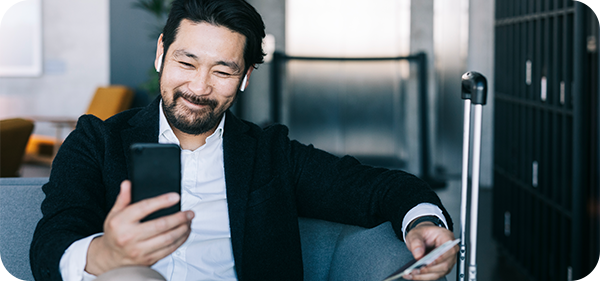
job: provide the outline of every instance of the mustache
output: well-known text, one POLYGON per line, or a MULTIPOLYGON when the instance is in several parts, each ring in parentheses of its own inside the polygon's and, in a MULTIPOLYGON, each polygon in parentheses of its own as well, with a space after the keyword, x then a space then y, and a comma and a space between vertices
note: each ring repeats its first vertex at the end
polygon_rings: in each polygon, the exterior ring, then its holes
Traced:
POLYGON ((217 108, 218 103, 216 100, 210 99, 181 91, 177 89, 174 93, 173 100, 174 101, 181 97, 187 100, 192 103, 199 105, 205 105, 209 106, 213 109, 217 108))

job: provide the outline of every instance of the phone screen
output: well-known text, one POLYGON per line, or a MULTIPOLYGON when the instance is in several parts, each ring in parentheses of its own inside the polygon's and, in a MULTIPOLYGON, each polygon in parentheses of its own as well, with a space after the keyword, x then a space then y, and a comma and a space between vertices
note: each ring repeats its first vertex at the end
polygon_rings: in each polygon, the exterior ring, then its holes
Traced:
MULTIPOLYGON (((132 145, 130 149, 132 164, 130 173, 132 185, 131 193, 132 203, 138 202, 142 200, 155 197, 166 193, 173 192, 181 194, 181 171, 180 150, 179 146, 172 144, 144 143, 137 143, 132 145)), ((172 206, 155 212, 142 219, 142 222, 181 211, 180 202, 172 206)))

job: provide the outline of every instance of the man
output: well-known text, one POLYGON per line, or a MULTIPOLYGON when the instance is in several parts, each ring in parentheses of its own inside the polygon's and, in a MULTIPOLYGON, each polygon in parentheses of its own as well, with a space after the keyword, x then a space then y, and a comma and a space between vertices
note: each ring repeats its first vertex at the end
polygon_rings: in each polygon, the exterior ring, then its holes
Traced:
MULTIPOLYGON (((76 128, 65 141, 55 159, 49 182, 43 187, 46 197, 42 205, 43 218, 36 229, 31 248, 32 271, 37 280, 107 280, 117 276, 130 281, 130 274, 146 280, 225 280, 302 280, 302 263, 297 218, 303 216, 369 227, 388 221, 416 258, 422 257, 426 248, 437 246, 452 239, 451 220, 438 198, 422 181, 407 173, 363 166, 352 157, 340 158, 288 139, 286 127, 278 125, 263 130, 253 124, 238 119, 228 110, 237 96, 249 83, 248 79, 256 65, 262 63, 261 41, 264 36, 264 25, 256 10, 242 0, 175 0, 162 35, 158 39, 155 65, 160 74, 161 96, 147 107, 130 110, 103 121, 92 116, 82 116, 76 128), (129 146, 139 142, 176 143, 182 148, 182 195, 168 194, 131 204, 129 175, 129 146), (156 210, 177 204, 181 200, 182 212, 142 223, 141 219, 156 210)), ((417 280, 435 280, 447 274, 455 263, 456 247, 431 265, 408 277, 417 280)))

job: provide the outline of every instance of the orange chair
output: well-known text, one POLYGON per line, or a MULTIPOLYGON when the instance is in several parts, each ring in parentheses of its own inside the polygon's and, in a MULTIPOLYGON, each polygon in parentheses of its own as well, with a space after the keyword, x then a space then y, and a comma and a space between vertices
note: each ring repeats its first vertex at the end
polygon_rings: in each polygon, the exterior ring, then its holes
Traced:
POLYGON ((113 85, 115 86, 103 87, 99 87, 96 92, 85 114, 91 114, 103 120, 105 120, 114 115, 130 108, 131 103, 134 95, 133 90, 125 86, 113 85))
POLYGON ((0 177, 18 177, 19 175, 20 168, 22 164, 26 146, 34 127, 33 121, 19 118, 10 119, 0 120, 0 177))
MULTIPOLYGON (((37 122, 49 122, 56 127, 56 137, 43 136, 39 135, 32 135, 31 139, 26 151, 26 160, 32 162, 39 162, 49 164, 51 163, 62 142, 62 132, 64 128, 74 129, 77 120, 72 118, 48 117, 31 117, 37 122)), ((133 99, 134 93, 132 89, 126 86, 116 85, 112 85, 107 87, 99 87, 92 99, 85 114, 91 114, 103 120, 105 120, 110 117, 129 108, 133 99)))

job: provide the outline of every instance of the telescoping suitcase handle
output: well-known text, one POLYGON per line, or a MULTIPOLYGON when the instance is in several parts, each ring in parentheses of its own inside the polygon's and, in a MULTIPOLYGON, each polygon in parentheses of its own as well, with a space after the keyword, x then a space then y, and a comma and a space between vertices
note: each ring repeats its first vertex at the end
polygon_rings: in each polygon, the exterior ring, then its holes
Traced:
POLYGON ((480 162, 481 140, 482 114, 482 106, 486 104, 487 96, 487 81, 485 77, 479 73, 471 71, 466 73, 462 76, 461 91, 461 97, 464 101, 463 155, 462 159, 461 198, 461 237, 457 275, 457 280, 464 281, 465 277, 466 257, 467 253, 466 244, 467 210, 469 154, 470 150, 471 130, 470 126, 471 120, 471 107, 474 107, 473 145, 472 156, 471 201, 469 228, 469 281, 476 281, 476 256, 477 234, 477 224, 479 189, 480 162))
POLYGON ((485 77, 480 73, 471 71, 463 74, 462 79, 462 85, 461 98, 464 100, 470 100, 471 103, 476 104, 485 105, 487 100, 487 81, 485 77))

